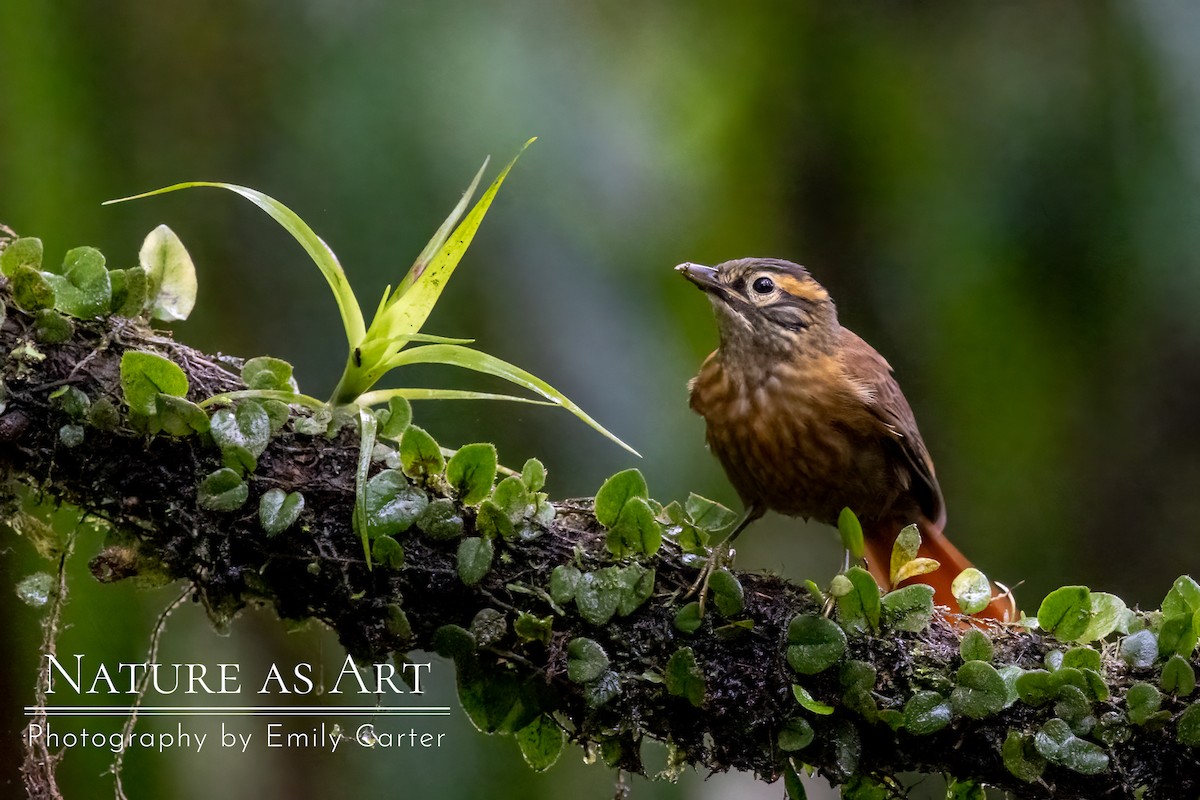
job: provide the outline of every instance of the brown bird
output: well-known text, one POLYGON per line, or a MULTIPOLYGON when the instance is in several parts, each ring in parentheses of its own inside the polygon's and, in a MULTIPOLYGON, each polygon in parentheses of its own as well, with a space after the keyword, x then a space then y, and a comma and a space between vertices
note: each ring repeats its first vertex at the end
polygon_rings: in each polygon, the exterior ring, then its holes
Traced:
MULTIPOLYGON (((956 608, 950 583, 970 563, 944 535, 945 507, 932 462, 910 408, 885 358, 841 323, 829 293, 799 265, 779 259, 740 259, 712 267, 686 263, 675 268, 709 295, 718 322, 720 342, 690 384, 690 407, 707 420, 707 442, 745 505, 745 514, 726 543, 768 510, 834 525, 844 507, 853 510, 862 524, 868 568, 883 588, 890 587, 890 553, 902 527, 916 523, 922 538, 920 556, 936 559, 942 567, 915 580, 934 586, 936 602, 956 608)), ((1017 617, 1012 594, 993 588, 993 602, 979 615, 1007 621, 1017 617)))

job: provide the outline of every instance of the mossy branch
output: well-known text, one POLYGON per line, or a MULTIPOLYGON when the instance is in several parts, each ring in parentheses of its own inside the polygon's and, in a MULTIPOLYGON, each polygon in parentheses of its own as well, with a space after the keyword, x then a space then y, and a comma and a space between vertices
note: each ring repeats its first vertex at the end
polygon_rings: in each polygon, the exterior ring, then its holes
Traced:
MULTIPOLYGON (((54 345, 40 341, 36 318, 16 308, 5 286, 0 355, 7 395, 0 421, 0 459, 10 499, 18 482, 108 521, 112 530, 90 568, 104 583, 147 573, 188 582, 215 619, 226 619, 248 604, 270 605, 285 619, 320 618, 336 630, 348 651, 364 660, 433 647, 457 653, 460 685, 474 694, 476 723, 503 733, 553 718, 613 766, 640 772, 639 742, 647 737, 671 743, 673 765, 748 772, 775 781, 790 762, 809 765, 836 783, 881 779, 908 771, 943 772, 1033 798, 1189 798, 1200 792, 1199 752, 1179 741, 1186 700, 1165 692, 1152 710, 1128 692, 1137 682, 1160 684, 1159 668, 1131 666, 1112 644, 1101 647, 1100 687, 1079 688, 1015 701, 1011 679, 1001 704, 989 691, 990 667, 1039 670, 1069 646, 1036 632, 987 626, 963 643, 964 626, 938 612, 920 633, 893 629, 850 636, 833 665, 808 676, 796 673, 787 657, 789 623, 798 615, 822 615, 810 592, 773 576, 738 573, 745 605, 728 620, 712 607, 693 634, 682 634, 675 622, 696 572, 671 540, 642 565, 654 570, 652 595, 599 625, 570 601, 555 603, 550 593, 554 568, 565 565, 595 573, 614 564, 589 500, 556 502, 557 515, 539 535, 495 537, 490 569, 470 588, 460 578, 459 540, 432 537, 414 527, 396 536, 404 548, 404 567, 366 566, 360 536, 352 530, 359 437, 350 426, 333 437, 296 433, 290 424, 272 438, 249 478, 250 501, 231 513, 206 510, 197 500, 197 486, 222 463, 219 451, 199 437, 148 436, 129 424, 120 387, 120 356, 129 349, 159 353, 184 368, 193 401, 243 388, 235 359, 199 353, 129 318, 74 323, 69 336, 54 345), (76 420, 49 396, 60 386, 76 387, 95 403, 106 397, 120 413, 114 423, 63 434, 76 420), (298 525, 268 537, 257 514, 259 497, 273 489, 302 492, 307 500, 298 525), (1040 755, 1084 738, 1093 744, 1092 760, 1040 755)), ((457 506, 468 537, 478 532, 476 508, 457 506)))

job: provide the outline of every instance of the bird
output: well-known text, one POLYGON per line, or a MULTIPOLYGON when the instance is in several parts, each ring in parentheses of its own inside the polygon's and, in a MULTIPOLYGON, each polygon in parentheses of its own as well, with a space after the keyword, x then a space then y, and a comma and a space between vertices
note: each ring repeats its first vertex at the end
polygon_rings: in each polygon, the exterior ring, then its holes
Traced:
MULTIPOLYGON (((971 564, 945 535, 946 509, 933 464, 910 407, 885 358, 859 336, 841 324, 831 294, 799 264, 776 258, 741 258, 712 267, 682 263, 675 269, 707 294, 715 313, 720 343, 689 383, 690 407, 705 419, 707 444, 722 466, 746 510, 723 545, 726 549, 746 527, 769 511, 835 526, 844 507, 854 512, 862 525, 868 569, 883 589, 891 590, 891 549, 902 528, 915 524, 922 536, 919 555, 941 563, 936 571, 910 580, 933 586, 935 602, 955 608, 952 580, 971 564)), ((975 616, 1013 622, 1018 614, 1012 593, 993 584, 993 601, 975 616)))

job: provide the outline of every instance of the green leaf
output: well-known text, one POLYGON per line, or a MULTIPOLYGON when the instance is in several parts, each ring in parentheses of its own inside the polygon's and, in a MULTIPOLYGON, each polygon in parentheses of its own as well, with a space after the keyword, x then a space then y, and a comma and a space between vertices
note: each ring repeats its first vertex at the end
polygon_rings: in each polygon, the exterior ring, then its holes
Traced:
POLYGON ((17 306, 27 311, 35 311, 39 309, 54 307, 56 300, 54 289, 46 277, 50 273, 44 273, 25 265, 17 265, 10 283, 14 301, 17 306))
POLYGON ((825 716, 833 714, 834 709, 832 706, 819 702, 806 690, 798 684, 793 684, 792 687, 793 694, 801 706, 812 713, 825 716))
POLYGON ((790 760, 785 764, 784 779, 784 787, 787 800, 807 800, 807 794, 798 772, 790 760))
POLYGON ((259 356, 246 361, 241 370, 241 376, 243 381, 250 390, 272 390, 296 392, 297 387, 293 378, 293 366, 289 363, 280 359, 267 356, 259 356))
POLYGON ((0 273, 10 278, 14 277, 18 268, 24 266, 29 268, 36 272, 40 270, 43 258, 43 245, 41 239, 29 237, 21 237, 12 241, 0 253, 0 273))
POLYGON ((373 539, 371 547, 372 562, 394 569, 400 569, 404 564, 404 552, 402 547, 392 536, 380 535, 373 539))
POLYGON ((156 412, 156 397, 160 393, 178 397, 186 396, 189 388, 188 380, 183 370, 171 361, 154 353, 129 350, 122 355, 120 366, 120 378, 124 398, 132 413, 150 416, 156 412))
POLYGON ((986 635, 977 629, 971 628, 962 637, 959 650, 961 658, 965 661, 976 660, 989 663, 993 657, 993 645, 986 635))
POLYGON ((68 251, 64 260, 63 274, 44 273, 44 277, 54 289, 56 308, 72 316, 85 319, 101 316, 109 312, 112 300, 111 282, 104 257, 97 249, 89 247, 80 247, 68 251))
POLYGON ((882 597, 882 605, 884 620, 888 626, 897 630, 919 633, 923 631, 929 626, 934 610, 933 597, 934 591, 932 587, 925 584, 915 584, 892 591, 882 597))
POLYGON ((1184 614, 1193 614, 1200 610, 1200 585, 1188 575, 1183 575, 1176 579, 1163 601, 1161 609, 1165 617, 1172 617, 1184 614))
POLYGON ((50 393, 49 398, 56 406, 73 419, 81 419, 86 416, 90 406, 90 400, 84 392, 74 386, 64 385, 50 393))
POLYGON ((381 420, 381 426, 379 432, 379 437, 396 441, 400 441, 403 435, 410 425, 412 420, 412 409, 408 399, 398 396, 393 396, 388 401, 388 408, 381 420))
POLYGON ((265 194, 249 188, 226 183, 197 181, 176 184, 141 194, 109 201, 104 204, 129 201, 189 188, 206 187, 226 189, 242 196, 261 208, 287 230, 305 250, 320 270, 332 289, 340 311, 349 346, 354 348, 365 336, 365 326, 360 308, 341 267, 332 251, 301 218, 281 203, 265 194))
POLYGON ((1098 745, 1076 737, 1071 731, 1067 723, 1059 719, 1050 719, 1034 736, 1035 747, 1042 756, 1051 761, 1081 774, 1091 775, 1103 772, 1108 767, 1108 757, 1098 745))
POLYGON ((691 634, 698 630, 702 623, 702 616, 698 602, 690 602, 683 606, 676 614, 674 618, 674 625, 676 629, 686 634, 691 634))
POLYGON ((951 695, 951 705, 956 712, 973 719, 981 719, 1003 710, 1007 695, 1007 689, 1003 679, 995 668, 984 661, 968 661, 959 668, 956 678, 956 686, 951 695))
MULTIPOLYGON (((370 548, 371 526, 367 497, 368 477, 376 441, 378 421, 367 409, 360 409, 358 414, 360 439, 355 474, 355 503, 353 515, 353 525, 360 537, 368 570, 372 570, 372 560, 370 548)), ((327 416, 332 420, 332 410, 327 406, 307 420, 298 420, 294 427, 299 433, 301 429, 301 422, 312 421, 315 428, 320 426, 319 420, 327 416)))
POLYGON ((1064 655, 1061 667, 1082 670, 1088 670, 1101 671, 1102 665, 1100 653, 1093 648, 1084 646, 1069 649, 1064 655))
POLYGON ((74 424, 67 424, 60 427, 58 434, 59 440, 64 447, 71 448, 76 447, 83 443, 85 436, 85 430, 82 425, 74 424))
POLYGON ((641 497, 632 497, 624 506, 618 518, 606 536, 606 545, 609 551, 614 557, 621 558, 636 554, 655 555, 662 543, 662 528, 656 520, 647 500, 641 497))
POLYGON ((540 642, 547 645, 550 641, 553 621, 553 616, 539 617, 527 612, 520 612, 513 626, 513 630, 522 642, 540 642))
POLYGON ((494 554, 494 547, 491 539, 478 537, 465 538, 460 544, 457 551, 457 567, 460 580, 467 586, 475 586, 484 578, 491 567, 494 554))
POLYGON ((40 308, 35 313, 35 326, 34 333, 37 341, 49 344, 55 344, 64 342, 70 339, 74 331, 74 326, 68 318, 51 308, 40 308))
POLYGON ((474 726, 483 733, 514 733, 532 723, 541 712, 531 686, 522 681, 511 672, 493 669, 485 670, 472 659, 462 659, 456 669, 460 703, 474 726))
POLYGON ((683 505, 684 510, 690 523, 697 528, 706 531, 717 531, 725 528, 732 524, 737 518, 737 514, 721 504, 691 492, 683 505))
POLYGON ((402 468, 405 474, 414 479, 426 479, 441 474, 445 463, 440 447, 430 434, 421 428, 411 424, 404 432, 400 441, 400 457, 402 468))
MULTIPOLYGON (((165 224, 157 227, 148 234, 139 252, 139 264, 147 273, 149 310, 152 318, 167 321, 186 320, 194 307, 197 294, 197 279, 194 265, 184 246, 176 234, 165 224)), ((255 388, 275 388, 271 387, 250 387, 255 388)))
POLYGON ((491 499, 486 499, 480 505, 476 517, 476 531, 488 538, 499 538, 509 539, 515 537, 515 528, 508 514, 491 499))
POLYGON ((1046 670, 1036 669, 1025 672, 1016 679, 1015 686, 1020 700, 1025 704, 1036 707, 1046 704, 1056 697, 1060 684, 1054 678, 1052 674, 1046 670))
POLYGON ((595 680, 600 677, 609 666, 609 659, 602 646, 593 640, 586 638, 580 637, 572 640, 568 645, 567 676, 572 682, 585 683, 595 680))
POLYGON ((260 501, 259 510, 259 518, 261 526, 268 536, 275 536, 292 526, 298 519, 304 508, 305 502, 302 493, 293 491, 289 493, 279 488, 272 488, 264 493, 260 501))
POLYGON ((1142 669, 1149 668, 1158 657, 1159 649, 1156 635, 1149 629, 1143 629, 1125 637, 1120 642, 1119 651, 1122 658, 1130 667, 1142 669))
POLYGON ((777 736, 777 747, 786 752, 791 752, 803 749, 813 742, 815 733, 811 725, 804 719, 797 717, 786 722, 777 736))
POLYGON ((695 707, 702 707, 706 696, 706 679, 698 665, 693 650, 689 647, 680 647, 669 659, 665 674, 666 685, 669 694, 685 698, 695 707))
POLYGON ((921 538, 918 528, 914 523, 901 529, 893 545, 890 561, 890 575, 892 585, 896 585, 899 581, 898 573, 903 566, 918 557, 921 538))
POLYGON ((838 625, 823 616, 809 614, 795 616, 788 625, 786 658, 789 664, 796 672, 805 675, 818 674, 838 662, 844 654, 847 644, 846 635, 838 625))
POLYGON ((243 447, 256 458, 262 454, 269 442, 271 431, 270 420, 262 406, 254 401, 241 401, 234 410, 220 409, 212 414, 210 431, 218 447, 223 450, 234 447, 243 447))
POLYGON ((629 502, 634 498, 649 499, 648 488, 640 469, 632 468, 617 473, 606 480, 596 493, 594 511, 597 521, 606 528, 613 528, 629 502))
POLYGON ((895 797, 895 793, 882 783, 868 776, 860 774, 854 774, 846 784, 842 786, 841 793, 842 800, 891 800, 895 797))
POLYGON ((183 437, 210 430, 210 419, 203 409, 196 404, 180 397, 159 393, 155 398, 155 419, 162 430, 172 436, 183 437))
POLYGON ((1050 593, 1043 601, 1039 609, 1037 616, 1041 629, 1065 641, 1075 640, 1085 633, 1091 621, 1091 609, 1090 590, 1084 586, 1064 586, 1050 593))
POLYGON ((521 480, 530 492, 537 492, 542 490, 545 486, 547 475, 545 467, 540 460, 533 458, 528 458, 522 469, 521 480))
POLYGON ((1177 737, 1181 744, 1190 747, 1200 747, 1200 703, 1193 703, 1182 713, 1177 721, 1177 737))
POLYGON ((1009 772, 1023 782, 1032 783, 1040 778, 1046 766, 1045 758, 1038 752, 1031 737, 1021 735, 1018 731, 1010 729, 1002 746, 1002 754, 1004 765, 1009 772))
POLYGON ((249 488, 237 472, 228 468, 221 468, 207 475, 201 482, 198 488, 198 501, 201 507, 211 511, 233 511, 242 506, 248 498, 249 488))
POLYGON ((491 491, 497 468, 497 455, 495 446, 489 443, 467 444, 459 449, 450 459, 446 466, 446 479, 458 496, 461 503, 468 505, 476 505, 488 496, 491 491))
POLYGON ((739 581, 726 569, 719 569, 711 573, 709 587, 712 591, 714 600, 719 612, 727 618, 741 613, 744 608, 744 591, 739 581))
POLYGON ((855 560, 863 558, 865 552, 862 527, 857 517, 851 509, 843 508, 840 513, 837 524, 843 546, 855 560))
POLYGON ((929 691, 919 691, 908 700, 904 709, 904 727, 911 734, 917 736, 929 735, 945 728, 952 721, 952 710, 950 701, 937 692, 929 691))
POLYGON ((526 763, 536 772, 544 772, 556 763, 563 751, 566 738, 564 730, 549 715, 543 714, 530 724, 516 732, 516 740, 526 763))
POLYGON ((653 593, 656 575, 654 569, 648 569, 639 564, 634 563, 618 570, 618 577, 620 588, 617 613, 623 616, 628 616, 638 609, 653 593))
POLYGON ((946 800, 986 800, 986 793, 983 785, 970 780, 962 780, 952 777, 948 779, 946 800))
POLYGON ((417 519, 415 524, 429 539, 436 541, 446 541, 456 539, 462 536, 464 532, 464 521, 458 513, 454 503, 447 498, 436 498, 428 503, 417 519))
POLYGON ((1186 612, 1179 615, 1165 618, 1158 632, 1158 639, 1159 655, 1165 657, 1177 653, 1189 658, 1196 646, 1200 633, 1196 628, 1197 615, 1186 612))
POLYGON ((985 574, 973 567, 968 567, 957 576, 952 583, 951 590, 962 613, 970 615, 981 612, 990 604, 992 596, 990 583, 985 574))
POLYGON ((1144 682, 1137 682, 1129 688, 1126 698, 1129 720, 1136 725, 1145 725, 1161 707, 1162 696, 1158 689, 1151 684, 1144 682))
POLYGON ((603 569, 582 574, 576 589, 575 600, 576 606, 583 618, 595 625, 602 625, 608 622, 616 612, 621 602, 622 587, 618 571, 613 567, 608 567, 603 569))
POLYGON ((1120 597, 1112 594, 1100 592, 1092 592, 1090 596, 1091 618, 1084 633, 1078 637, 1077 641, 1084 642, 1099 641, 1120 628, 1126 616, 1129 612, 1125 603, 1120 597))
POLYGON ((1160 678, 1160 685, 1164 691, 1179 697, 1186 697, 1192 694, 1196 686, 1196 678, 1194 670, 1188 661, 1179 655, 1174 653, 1168 660, 1162 670, 1160 678))
POLYGON ((551 573, 549 592, 552 600, 556 603, 562 605, 573 600, 582 574, 578 569, 570 565, 558 565, 551 573))
POLYGON ((477 645, 474 635, 461 626, 449 624, 439 627, 434 633, 432 639, 432 648, 439 655, 445 658, 457 659, 474 653, 477 645))
POLYGON ((148 299, 149 281, 146 271, 139 266, 128 269, 119 269, 109 270, 112 296, 111 307, 112 313, 129 318, 135 318, 141 315, 148 299))
POLYGON ((842 625, 849 633, 864 633, 878 629, 881 615, 881 599, 879 586, 869 572, 859 567, 852 567, 843 577, 850 582, 851 591, 838 597, 837 603, 839 619, 842 625))
POLYGON ((535 376, 509 363, 483 352, 458 345, 434 344, 404 350, 391 359, 386 366, 388 370, 405 365, 423 363, 435 363, 461 367, 501 378, 536 393, 552 403, 565 409, 598 432, 634 455, 640 455, 584 412, 581 408, 556 389, 535 376))

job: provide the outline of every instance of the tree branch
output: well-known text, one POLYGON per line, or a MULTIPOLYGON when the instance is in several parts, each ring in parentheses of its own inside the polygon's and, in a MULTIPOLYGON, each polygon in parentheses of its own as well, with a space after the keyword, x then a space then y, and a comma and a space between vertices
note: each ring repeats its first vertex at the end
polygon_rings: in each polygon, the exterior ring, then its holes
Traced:
MULTIPOLYGON (((405 550, 405 567, 368 569, 352 526, 358 437, 348 426, 332 438, 296 433, 290 424, 274 436, 249 479, 250 500, 235 512, 208 512, 197 503, 197 484, 222 463, 218 450, 198 436, 182 439, 136 432, 123 408, 119 364, 128 348, 159 353, 183 367, 191 383, 190 400, 242 388, 236 359, 199 353, 131 319, 76 322, 70 338, 54 345, 38 341, 34 317, 16 308, 6 287, 0 349, 7 399, 0 418, 0 463, 9 497, 20 483, 110 522, 111 531, 90 568, 105 583, 147 573, 189 582, 214 619, 227 619, 249 604, 271 605, 283 619, 320 618, 336 630, 347 650, 358 658, 378 660, 414 649, 457 651, 460 688, 483 695, 475 721, 504 733, 551 712, 579 744, 595 747, 609 764, 640 772, 639 745, 644 736, 671 743, 673 762, 720 771, 737 768, 774 781, 792 756, 837 783, 914 771, 947 772, 1032 798, 1183 797, 1200 792, 1197 751, 1178 742, 1174 726, 1187 701, 1166 695, 1167 718, 1124 728, 1129 738, 1101 747, 1108 761, 1097 774, 1083 774, 1053 760, 1029 783, 1006 768, 1001 749, 1013 733, 1026 737, 1022 758, 1037 765, 1036 734, 1056 716, 1069 718, 1077 731, 1100 730, 1061 709, 1062 699, 1035 706, 1019 700, 978 720, 958 712, 938 731, 916 736, 899 715, 918 692, 935 692, 947 699, 959 685, 961 623, 940 613, 918 634, 888 628, 877 634, 850 636, 841 664, 807 677, 792 670, 786 657, 789 622, 798 614, 822 614, 807 591, 770 575, 736 574, 746 593, 740 627, 711 610, 691 636, 677 631, 674 620, 695 573, 671 540, 644 565, 656 570, 653 595, 631 613, 594 625, 570 602, 554 604, 547 593, 554 567, 571 563, 586 573, 614 565, 588 500, 562 501, 549 528, 531 538, 497 539, 494 565, 478 585, 465 588, 456 565, 457 541, 437 541, 414 527, 397 536, 405 550), (83 443, 72 447, 60 428, 78 423, 50 395, 61 386, 74 386, 95 404, 105 398, 121 411, 115 426, 86 424, 83 443), (308 501, 299 525, 270 538, 257 519, 258 498, 270 488, 301 490, 308 501), (603 678, 580 682, 570 679, 571 642, 582 637, 597 643, 610 660, 603 678), (666 672, 681 648, 689 648, 703 679, 697 706, 666 672), (781 751, 779 733, 797 718, 809 723, 816 736, 802 750, 781 751), (794 683, 834 710, 826 716, 802 709, 793 694, 794 683), (549 634, 513 630, 522 613, 553 620, 549 634), (876 679, 856 695, 850 660, 871 665, 876 679), (455 644, 445 625, 469 629, 474 636, 455 644)), ((1048 653, 1066 646, 1037 632, 983 627, 994 648, 993 665, 1043 669, 1048 653)), ((1087 702, 1091 722, 1127 713, 1126 692, 1136 680, 1157 682, 1157 669, 1132 669, 1107 645, 1101 672, 1111 697, 1087 702)), ((476 511, 458 506, 468 536, 475 534, 476 511)))

